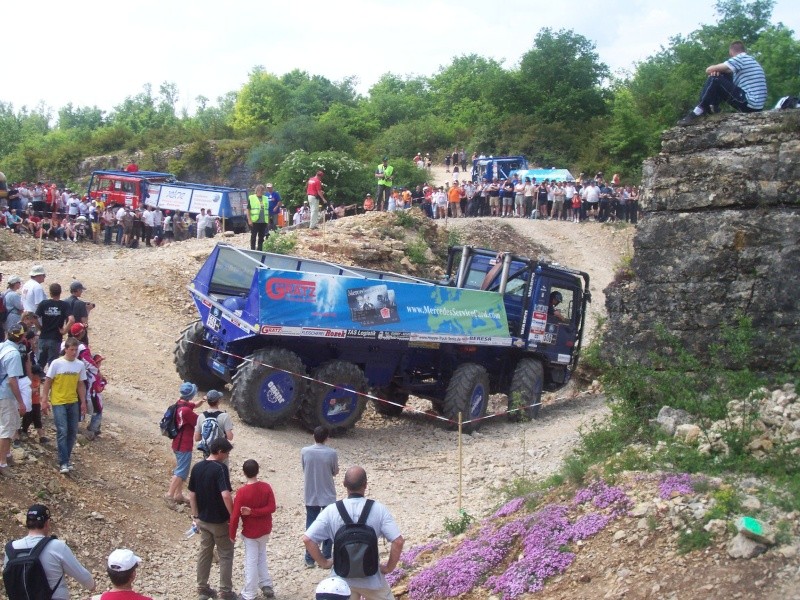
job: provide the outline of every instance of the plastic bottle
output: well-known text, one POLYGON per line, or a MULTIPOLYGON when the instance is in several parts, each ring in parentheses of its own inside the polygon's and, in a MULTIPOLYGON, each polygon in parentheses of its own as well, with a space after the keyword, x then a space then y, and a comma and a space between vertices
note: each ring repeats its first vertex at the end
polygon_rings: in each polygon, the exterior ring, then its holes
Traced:
POLYGON ((185 539, 189 539, 199 532, 198 531, 197 525, 193 522, 191 526, 185 533, 185 539))

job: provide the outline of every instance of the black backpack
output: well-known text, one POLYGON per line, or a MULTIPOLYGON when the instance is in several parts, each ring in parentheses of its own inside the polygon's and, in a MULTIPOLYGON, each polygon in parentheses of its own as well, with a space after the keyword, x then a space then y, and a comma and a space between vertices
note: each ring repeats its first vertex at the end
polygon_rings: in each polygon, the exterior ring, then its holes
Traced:
POLYGON ((176 421, 178 404, 176 403, 169 406, 165 412, 160 422, 161 434, 171 439, 177 438, 178 430, 176 421))
POLYGON ((372 576, 378 572, 379 563, 378 540, 374 529, 366 523, 369 514, 374 503, 373 499, 367 499, 357 523, 354 523, 345 508, 343 501, 337 501, 336 506, 345 524, 335 532, 333 555, 335 573, 340 577, 351 578, 359 578, 372 576))
POLYGON ((8 312, 5 302, 5 294, 0 292, 0 326, 2 326, 5 322, 9 313, 8 312))
POLYGON ((6 544, 5 550, 8 561, 3 571, 3 579, 7 595, 10 600, 51 600, 54 593, 63 578, 63 574, 54 587, 50 588, 44 569, 39 558, 45 547, 55 536, 42 538, 32 549, 15 549, 10 541, 6 544))

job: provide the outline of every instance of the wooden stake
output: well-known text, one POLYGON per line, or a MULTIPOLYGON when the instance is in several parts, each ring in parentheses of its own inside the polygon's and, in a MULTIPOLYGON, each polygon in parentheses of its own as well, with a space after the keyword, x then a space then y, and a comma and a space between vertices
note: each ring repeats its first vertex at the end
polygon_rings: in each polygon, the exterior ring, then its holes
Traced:
POLYGON ((458 479, 459 477, 458 486, 458 507, 459 513, 462 509, 462 501, 463 479, 463 456, 462 433, 462 412, 459 410, 458 417, 458 479))

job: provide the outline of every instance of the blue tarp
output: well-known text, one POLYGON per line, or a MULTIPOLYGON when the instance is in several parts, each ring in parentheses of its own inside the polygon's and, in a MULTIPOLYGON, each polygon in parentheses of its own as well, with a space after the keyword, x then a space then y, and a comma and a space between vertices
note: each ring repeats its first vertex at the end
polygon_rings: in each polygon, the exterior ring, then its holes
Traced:
POLYGON ((523 179, 526 177, 535 178, 537 183, 546 180, 555 181, 559 182, 564 181, 574 181, 575 179, 567 169, 529 169, 525 170, 521 170, 513 171, 511 175, 515 174, 523 179))

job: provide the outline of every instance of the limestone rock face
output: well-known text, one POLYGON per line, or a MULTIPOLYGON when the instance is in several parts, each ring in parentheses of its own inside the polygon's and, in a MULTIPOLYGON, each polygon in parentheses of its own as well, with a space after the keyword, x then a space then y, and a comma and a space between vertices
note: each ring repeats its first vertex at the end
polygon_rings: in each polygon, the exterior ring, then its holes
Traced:
POLYGON ((755 367, 768 369, 783 366, 794 348, 800 347, 800 111, 787 111, 713 116, 695 126, 668 130, 662 138, 662 153, 644 162, 642 205, 645 215, 637 227, 631 276, 621 277, 605 291, 610 324, 602 348, 606 356, 646 361, 648 352, 660 347, 654 331, 659 322, 686 347, 702 357, 712 344, 720 342, 720 326, 734 324, 737 313, 750 317, 757 332, 755 367))

